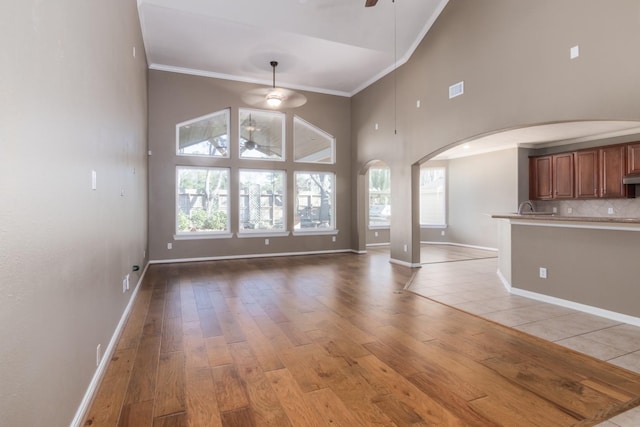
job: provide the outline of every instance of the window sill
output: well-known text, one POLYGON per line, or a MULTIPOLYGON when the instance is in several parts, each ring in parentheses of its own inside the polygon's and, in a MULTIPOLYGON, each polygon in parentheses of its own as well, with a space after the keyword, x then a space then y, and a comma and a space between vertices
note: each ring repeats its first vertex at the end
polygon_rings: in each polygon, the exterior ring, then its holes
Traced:
POLYGON ((242 231, 237 233, 237 238, 253 238, 276 237, 286 237, 290 235, 290 231, 280 231, 274 232, 258 231, 254 232, 246 231, 242 231))
POLYGON ((422 224, 421 223, 420 228, 429 229, 444 229, 448 228, 448 225, 446 224, 442 224, 438 225, 436 224, 430 225, 432 224, 426 225, 427 224, 422 224))
POLYGON ((321 235, 337 235, 340 231, 335 229, 324 230, 312 229, 314 230, 307 231, 299 230, 295 230, 292 232, 293 236, 300 236, 321 235))
POLYGON ((193 233, 189 234, 175 234, 173 237, 174 240, 192 240, 213 239, 222 239, 229 238, 233 237, 233 233, 193 233))
POLYGON ((385 225, 373 226, 369 225, 368 228, 370 230, 388 230, 390 229, 390 225, 385 225))

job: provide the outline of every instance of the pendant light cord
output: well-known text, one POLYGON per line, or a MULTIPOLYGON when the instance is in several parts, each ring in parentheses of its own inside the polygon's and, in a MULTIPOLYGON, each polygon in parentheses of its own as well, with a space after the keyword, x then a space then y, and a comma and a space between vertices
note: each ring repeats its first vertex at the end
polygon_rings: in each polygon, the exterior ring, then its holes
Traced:
POLYGON ((395 0, 392 0, 394 12, 394 134, 397 134, 397 12, 395 0))

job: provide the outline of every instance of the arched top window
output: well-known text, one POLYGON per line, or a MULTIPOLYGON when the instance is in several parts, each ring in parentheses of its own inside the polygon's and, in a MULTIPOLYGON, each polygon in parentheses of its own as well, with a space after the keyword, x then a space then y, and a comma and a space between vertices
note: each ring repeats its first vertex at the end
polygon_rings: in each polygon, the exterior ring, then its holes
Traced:
POLYGON ((229 158, 229 126, 230 116, 229 109, 225 109, 217 112, 180 123, 176 125, 177 155, 193 156, 218 157, 225 158, 229 158))

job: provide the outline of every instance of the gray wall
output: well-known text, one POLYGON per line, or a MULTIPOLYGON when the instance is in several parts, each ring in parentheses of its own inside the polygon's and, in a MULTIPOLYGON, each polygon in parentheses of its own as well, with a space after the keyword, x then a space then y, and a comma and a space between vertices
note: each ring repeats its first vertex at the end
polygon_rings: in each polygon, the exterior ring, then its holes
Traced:
MULTIPOLYGON (((238 140, 238 108, 251 108, 241 101, 241 95, 246 91, 257 87, 251 84, 151 70, 149 74, 149 144, 152 154, 149 158, 149 207, 151 214, 149 220, 149 247, 151 260, 169 260, 291 253, 300 253, 320 251, 351 250, 352 204, 350 114, 351 103, 349 98, 311 93, 305 93, 309 101, 303 107, 286 111, 286 162, 238 159, 238 150, 232 143, 238 140), (236 175, 239 168, 271 168, 287 171, 287 211, 291 217, 293 210, 293 171, 298 170, 304 171, 325 170, 336 172, 336 226, 339 232, 334 243, 330 235, 270 237, 270 244, 265 246, 265 237, 186 240, 174 240, 175 228, 175 169, 177 165, 196 166, 230 166, 232 176, 236 175), (231 106, 231 135, 232 147, 230 159, 210 159, 194 157, 176 156, 176 124, 214 112, 231 106), (336 165, 329 165, 293 163, 292 122, 294 114, 334 136, 336 140, 336 165), (173 249, 167 249, 167 243, 172 243, 173 249)), ((233 197, 238 191, 232 180, 230 209, 232 232, 236 233, 238 210, 237 197, 233 197)), ((294 228, 290 216, 287 225, 290 231, 294 228)))
MULTIPOLYGON (((355 159, 357 172, 372 159, 382 160, 390 166, 394 186, 392 207, 391 250, 392 258, 411 263, 417 262, 420 252, 411 247, 420 222, 414 212, 401 207, 410 206, 411 165, 429 158, 433 153, 471 138, 502 130, 546 123, 577 120, 638 120, 640 109, 640 87, 637 83, 640 72, 640 56, 627 54, 636 50, 640 36, 638 0, 620 0, 612 4, 594 0, 539 1, 513 0, 451 0, 410 60, 393 74, 387 76, 353 97, 353 137, 357 152, 355 159), (448 86, 461 80, 465 81, 465 95, 448 100, 448 86), (575 60, 569 60, 569 48, 577 44, 581 46, 581 56, 575 60), (393 109, 397 82, 397 115, 393 109), (403 244, 410 244, 410 250, 404 253, 403 244), (422 105, 416 108, 418 98, 422 105)), ((364 224, 359 223, 356 236, 364 236, 364 224)), ((364 202, 359 192, 358 203, 364 202)))
MULTIPOLYGON (((70 424, 96 369, 96 346, 105 349, 132 294, 122 292, 122 281, 134 264, 143 266, 147 238, 146 95, 146 64, 135 1, 85 2, 62 0, 53 2, 37 1, 4 1, 0 15, 0 173, 0 399, 0 423, 4 426, 62 426, 70 424), (91 191, 91 170, 97 171, 97 191, 91 191)), ((133 286, 138 281, 138 273, 131 276, 133 286)))
POLYGON ((441 236, 441 228, 421 228, 421 241, 437 241, 492 248, 498 248, 498 231, 496 222, 490 215, 497 213, 513 212, 517 209, 518 199, 518 149, 514 148, 461 158, 448 160, 447 203, 448 226, 445 230, 445 236, 441 236))
POLYGON ((612 311, 640 318, 640 290, 637 285, 640 274, 640 266, 638 262, 638 249, 640 245, 640 232, 611 230, 599 230, 553 227, 515 225, 511 226, 512 286, 518 288, 612 311), (547 279, 539 278, 539 267, 547 267, 547 279))

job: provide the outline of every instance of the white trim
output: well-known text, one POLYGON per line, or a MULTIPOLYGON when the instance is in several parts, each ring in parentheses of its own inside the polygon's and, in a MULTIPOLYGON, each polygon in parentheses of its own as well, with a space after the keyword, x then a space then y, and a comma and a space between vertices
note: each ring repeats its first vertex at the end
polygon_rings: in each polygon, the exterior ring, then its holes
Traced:
POLYGON ((254 232, 250 231, 241 231, 236 234, 238 238, 252 238, 275 237, 286 237, 290 235, 290 232, 288 231, 269 232, 263 231, 254 232))
POLYGON ((419 263, 410 263, 400 260, 392 258, 390 258, 389 262, 393 264, 401 265, 406 267, 413 268, 420 268, 423 266, 419 263))
POLYGON ((498 277, 507 291, 511 293, 512 289, 511 283, 509 282, 499 269, 498 268, 497 273, 498 277))
POLYGON ((552 304, 591 314, 612 320, 640 327, 640 318, 608 310, 555 297, 517 288, 511 287, 510 291, 512 294, 552 304))
POLYGON ((423 229, 446 229, 448 228, 448 224, 420 224, 420 228, 423 229))
POLYGON ((149 266, 150 262, 148 262, 145 267, 132 293, 128 303, 123 312, 119 322, 115 329, 110 341, 104 352, 100 363, 95 372, 72 421, 70 427, 81 427, 101 382, 106 371, 121 334, 137 296, 140 286, 149 266))
POLYGON ((339 230, 333 229, 324 230, 320 229, 314 229, 311 231, 305 231, 293 229, 292 234, 294 236, 300 236, 327 235, 337 235, 339 232, 339 230))
POLYGON ((482 246, 464 244, 451 242, 447 242, 427 241, 423 241, 419 242, 422 244, 437 245, 447 245, 463 247, 492 251, 498 252, 497 248, 486 247, 482 246))
POLYGON ((271 253, 257 254, 248 254, 227 256, 209 257, 188 258, 178 259, 172 259, 150 260, 149 263, 152 264, 179 263, 188 262, 211 261, 256 258, 281 257, 291 256, 306 255, 328 254, 352 252, 359 253, 351 249, 342 249, 340 250, 308 251, 304 252, 271 253))
POLYGON ((173 237, 174 240, 192 240, 213 239, 217 239, 232 238, 234 234, 230 232, 228 233, 196 233, 174 234, 173 237))
POLYGON ((390 225, 368 225, 368 229, 371 230, 390 230, 390 225))
POLYGON ((367 243, 366 246, 367 247, 387 246, 390 246, 390 242, 384 242, 382 243, 367 243))

